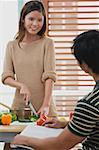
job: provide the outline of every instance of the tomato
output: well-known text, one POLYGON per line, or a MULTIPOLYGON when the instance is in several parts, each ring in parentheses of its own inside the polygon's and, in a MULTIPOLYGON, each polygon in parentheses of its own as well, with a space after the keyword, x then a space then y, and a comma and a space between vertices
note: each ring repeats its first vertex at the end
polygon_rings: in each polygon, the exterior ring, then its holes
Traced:
POLYGON ((47 117, 44 115, 43 114, 41 118, 45 119, 46 121, 47 117))
POLYGON ((37 121, 37 125, 41 125, 40 126, 45 122, 45 120, 41 118, 37 121))
POLYGON ((43 115, 37 120, 36 124, 37 122, 37 125, 41 125, 40 126, 46 121, 47 117, 43 115))

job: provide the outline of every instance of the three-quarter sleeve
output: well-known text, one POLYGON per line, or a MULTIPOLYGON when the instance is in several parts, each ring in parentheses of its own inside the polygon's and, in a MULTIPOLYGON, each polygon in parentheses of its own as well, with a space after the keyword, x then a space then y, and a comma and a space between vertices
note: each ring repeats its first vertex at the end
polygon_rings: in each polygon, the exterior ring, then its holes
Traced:
POLYGON ((46 43, 44 57, 44 71, 42 75, 42 82, 44 82, 48 79, 52 79, 55 83, 56 80, 56 76, 55 65, 55 56, 54 45, 53 40, 49 39, 46 43))
POLYGON ((14 78, 14 70, 12 58, 11 53, 11 42, 10 42, 7 44, 6 51, 4 59, 3 70, 2 77, 1 78, 3 84, 4 82, 4 81, 7 77, 11 77, 14 78))

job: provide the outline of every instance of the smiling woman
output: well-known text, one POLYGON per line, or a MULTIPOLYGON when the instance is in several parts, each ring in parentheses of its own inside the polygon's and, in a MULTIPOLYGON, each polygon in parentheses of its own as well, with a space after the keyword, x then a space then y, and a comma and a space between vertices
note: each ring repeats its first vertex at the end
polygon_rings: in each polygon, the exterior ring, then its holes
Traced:
POLYGON ((49 37, 45 36, 46 26, 46 16, 44 7, 42 3, 38 1, 28 1, 23 7, 20 15, 19 24, 19 29, 17 34, 15 38, 15 40, 9 42, 7 45, 6 49, 4 65, 2 77, 2 81, 3 83, 12 87, 16 88, 15 96, 13 101, 12 108, 15 109, 24 108, 28 101, 31 101, 32 104, 36 110, 39 116, 45 113, 46 113, 45 110, 48 110, 46 115, 53 116, 57 116, 56 111, 55 104, 52 98, 52 95, 53 85, 56 80, 55 65, 55 61, 54 48, 53 41, 49 37))
POLYGON ((30 12, 30 13, 26 15, 24 22, 25 22, 25 28, 27 31, 28 32, 33 35, 34 33, 34 35, 38 33, 41 29, 43 25, 44 21, 44 16, 42 16, 40 12, 36 11, 32 11, 34 12, 30 12))
POLYGON ((41 16, 43 15, 39 12, 35 10, 36 11, 33 11, 26 15, 26 16, 24 20, 24 26, 27 33, 28 35, 28 32, 31 36, 27 42, 27 38, 24 37, 23 41, 20 43, 21 48, 23 48, 29 45, 34 41, 38 40, 41 38, 39 36, 35 37, 35 35, 33 39, 33 35, 37 34, 42 28, 42 27, 44 23, 44 16, 41 16))

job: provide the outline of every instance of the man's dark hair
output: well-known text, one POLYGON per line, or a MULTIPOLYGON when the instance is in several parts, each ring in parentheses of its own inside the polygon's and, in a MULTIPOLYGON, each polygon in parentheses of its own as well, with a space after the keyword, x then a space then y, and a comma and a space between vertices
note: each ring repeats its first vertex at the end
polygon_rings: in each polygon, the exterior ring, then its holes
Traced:
POLYGON ((94 73, 99 74, 99 31, 95 30, 89 30, 89 31, 81 33, 81 34, 76 37, 73 41, 74 42, 72 48, 71 47, 72 52, 76 58, 79 63, 82 64, 84 62, 91 68, 94 73))

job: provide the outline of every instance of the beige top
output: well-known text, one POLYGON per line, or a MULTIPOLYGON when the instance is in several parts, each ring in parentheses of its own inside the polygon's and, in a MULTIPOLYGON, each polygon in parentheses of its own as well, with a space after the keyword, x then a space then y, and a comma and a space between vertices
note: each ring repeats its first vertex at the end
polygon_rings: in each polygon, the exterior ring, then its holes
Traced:
MULTIPOLYGON (((4 80, 8 77, 11 77, 22 83, 26 84, 28 87, 31 93, 31 101, 37 111, 39 109, 43 102, 45 91, 44 87, 45 89, 44 83, 46 79, 50 78, 54 81, 56 81, 55 65, 55 61, 54 46, 52 39, 49 38, 45 36, 40 39, 36 41, 34 41, 24 48, 20 48, 17 40, 11 41, 8 44, 6 50, 5 60, 4 63, 4 68, 2 76, 2 81, 4 84, 4 80)), ((20 93, 19 89, 16 89, 14 100, 12 106, 13 108, 17 108, 24 107, 25 105, 25 101, 24 103, 23 97, 20 93)), ((56 111, 54 101, 53 103, 53 99, 51 102, 50 111, 50 115, 55 115, 56 111)))

